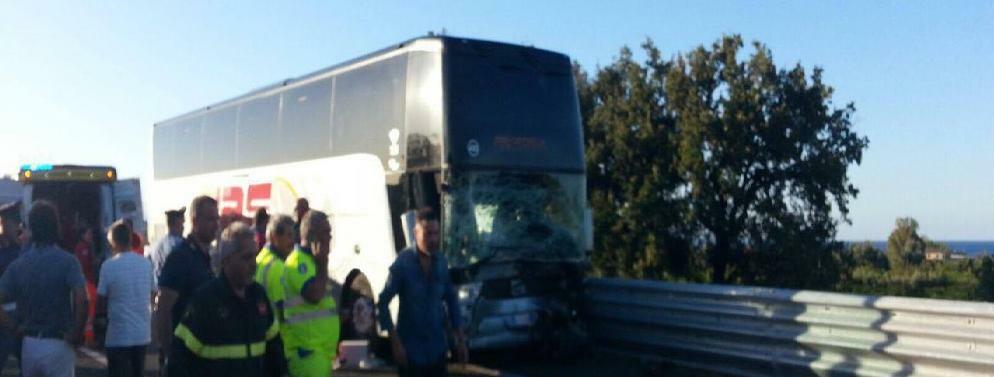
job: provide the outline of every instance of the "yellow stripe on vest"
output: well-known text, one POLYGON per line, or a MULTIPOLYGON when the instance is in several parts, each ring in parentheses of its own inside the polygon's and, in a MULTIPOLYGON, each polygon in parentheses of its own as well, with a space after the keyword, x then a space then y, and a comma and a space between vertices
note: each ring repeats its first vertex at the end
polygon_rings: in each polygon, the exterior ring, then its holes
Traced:
POLYGON ((288 316, 286 320, 286 325, 293 325, 308 321, 326 318, 337 318, 338 316, 333 307, 332 310, 328 311, 321 310, 297 314, 288 316))
MULTIPOLYGON (((305 305, 313 305, 315 306, 319 304, 312 304, 303 297, 299 295, 295 295, 292 297, 287 298, 284 302, 284 309, 293 309, 305 305)), ((333 301, 331 309, 335 309, 336 306, 333 301)))
POLYGON ((279 333, 279 322, 274 320, 272 324, 266 333, 266 341, 271 340, 276 337, 279 333))
MULTIPOLYGON (((174 333, 176 337, 183 341, 187 348, 196 356, 207 359, 240 359, 261 356, 265 354, 266 342, 262 341, 249 344, 247 348, 245 344, 217 345, 205 345, 196 337, 188 327, 181 323, 177 327, 174 333)), ((267 338, 269 332, 267 330, 267 338)))

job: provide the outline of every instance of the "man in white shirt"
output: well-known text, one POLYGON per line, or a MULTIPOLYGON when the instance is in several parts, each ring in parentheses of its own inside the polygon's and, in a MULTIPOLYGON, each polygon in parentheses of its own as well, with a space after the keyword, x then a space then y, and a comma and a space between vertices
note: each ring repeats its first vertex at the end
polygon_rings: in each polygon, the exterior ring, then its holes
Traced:
POLYGON ((98 289, 98 305, 102 310, 107 305, 108 324, 105 342, 109 376, 143 376, 146 349, 151 340, 151 330, 150 326, 152 297, 155 287, 151 263, 142 257, 130 252, 131 230, 123 221, 117 221, 111 227, 108 233, 108 240, 112 246, 113 257, 105 262, 101 268, 98 289))

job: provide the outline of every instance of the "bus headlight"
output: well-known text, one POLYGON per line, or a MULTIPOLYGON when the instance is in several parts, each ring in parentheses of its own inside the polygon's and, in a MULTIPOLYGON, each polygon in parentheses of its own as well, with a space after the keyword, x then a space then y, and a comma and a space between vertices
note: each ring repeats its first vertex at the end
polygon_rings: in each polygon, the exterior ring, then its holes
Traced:
POLYGON ((473 320, 473 316, 475 305, 479 299, 482 286, 482 283, 476 282, 478 283, 471 283, 458 286, 457 291, 457 295, 459 303, 464 330, 471 334, 476 330, 470 327, 473 320))
POLYGON ((464 301, 475 301, 479 297, 482 286, 482 283, 477 282, 475 283, 470 283, 458 286, 458 296, 459 300, 464 301))

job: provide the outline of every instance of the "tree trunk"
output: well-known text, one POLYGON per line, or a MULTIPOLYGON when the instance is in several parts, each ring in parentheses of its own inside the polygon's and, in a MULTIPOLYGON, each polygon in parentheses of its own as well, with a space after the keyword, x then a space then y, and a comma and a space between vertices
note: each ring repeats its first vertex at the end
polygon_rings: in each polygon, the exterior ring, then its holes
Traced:
POLYGON ((712 283, 722 284, 727 283, 727 268, 729 263, 730 249, 730 243, 727 236, 723 234, 716 234, 715 241, 716 241, 711 253, 710 263, 712 267, 712 275, 711 277, 712 283))

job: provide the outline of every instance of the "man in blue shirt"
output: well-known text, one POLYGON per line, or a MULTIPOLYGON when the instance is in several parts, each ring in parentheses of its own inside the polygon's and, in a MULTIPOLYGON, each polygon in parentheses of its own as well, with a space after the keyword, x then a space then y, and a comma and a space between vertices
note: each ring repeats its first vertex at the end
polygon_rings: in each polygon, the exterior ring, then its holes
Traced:
POLYGON ((32 240, 27 252, 12 263, 0 278, 0 303, 8 296, 15 300, 20 321, 16 323, 10 320, 6 314, 0 314, 0 327, 6 333, 21 339, 21 373, 26 376, 73 376, 75 360, 74 348, 81 344, 87 316, 87 301, 85 282, 79 262, 73 255, 57 246, 59 238, 59 220, 57 208, 49 202, 43 200, 34 202, 27 218, 32 240))
POLYGON ((182 232, 183 234, 185 212, 186 208, 184 207, 178 210, 170 210, 165 212, 167 222, 168 234, 156 244, 157 245, 144 256, 152 262, 153 272, 153 276, 158 280, 167 257, 183 240, 182 232))
POLYGON ((449 276, 447 261, 439 250, 440 241, 438 216, 429 208, 418 209, 415 228, 416 247, 403 250, 391 266, 386 284, 379 297, 378 307, 380 327, 389 332, 394 358, 399 367, 398 376, 447 376, 446 359, 447 343, 445 329, 451 327, 458 360, 464 363, 469 359, 460 321, 461 317, 455 290, 449 276), (396 329, 392 321, 389 306, 393 298, 400 295, 400 306, 396 329), (446 316, 447 308, 449 324, 445 324, 446 316))

